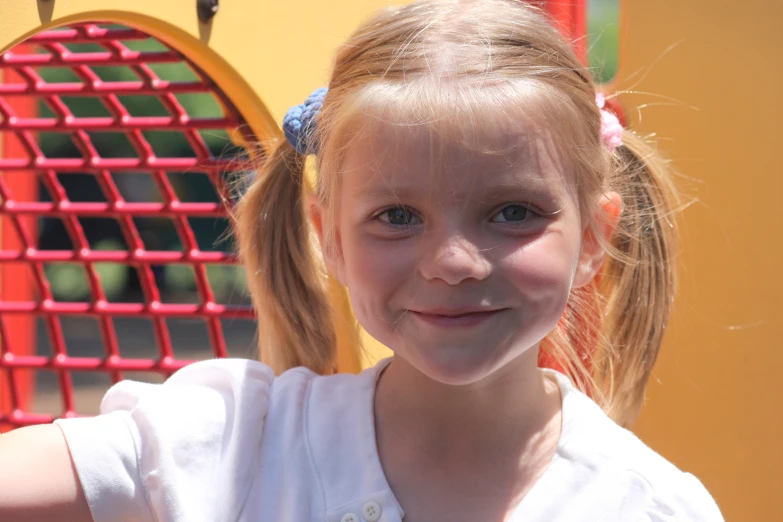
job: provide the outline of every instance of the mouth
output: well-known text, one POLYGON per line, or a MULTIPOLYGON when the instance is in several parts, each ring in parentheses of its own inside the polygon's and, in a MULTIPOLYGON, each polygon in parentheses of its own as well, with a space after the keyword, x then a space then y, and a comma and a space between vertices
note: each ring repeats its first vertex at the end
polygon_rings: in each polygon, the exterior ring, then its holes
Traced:
POLYGON ((506 308, 501 309, 485 310, 432 310, 422 311, 408 310, 408 312, 421 321, 434 326, 443 327, 470 327, 480 325, 501 314, 506 308))

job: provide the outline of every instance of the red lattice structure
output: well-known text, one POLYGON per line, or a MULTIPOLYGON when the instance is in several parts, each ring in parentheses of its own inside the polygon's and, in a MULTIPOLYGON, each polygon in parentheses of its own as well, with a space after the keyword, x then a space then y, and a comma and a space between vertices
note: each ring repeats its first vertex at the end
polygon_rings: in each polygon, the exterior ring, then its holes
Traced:
MULTIPOLYGON (((56 418, 95 413, 95 400, 86 411, 78 403, 73 374, 102 376, 102 382, 87 387, 100 393, 110 384, 131 375, 166 377, 194 360, 229 355, 225 326, 245 320, 244 332, 252 331, 252 308, 241 297, 241 277, 234 293, 225 298, 226 273, 237 274, 235 257, 226 241, 215 245, 214 236, 226 232, 231 198, 226 176, 237 164, 230 136, 252 141, 242 116, 212 80, 182 54, 136 29, 90 22, 43 32, 0 56, 4 80, 0 85, 0 210, 2 225, 0 300, 0 428, 50 422, 56 418), (50 406, 48 412, 37 411, 34 378, 41 372, 54 377, 48 386, 59 407, 50 406), (180 320, 178 331, 188 339, 184 357, 175 352, 171 323, 180 320), (126 350, 124 338, 139 335, 141 320, 152 333, 126 350), (222 290, 216 288, 217 274, 222 274, 222 290), (85 354, 85 345, 100 345, 85 354)), ((251 338, 238 343, 247 352, 252 344, 251 338)))

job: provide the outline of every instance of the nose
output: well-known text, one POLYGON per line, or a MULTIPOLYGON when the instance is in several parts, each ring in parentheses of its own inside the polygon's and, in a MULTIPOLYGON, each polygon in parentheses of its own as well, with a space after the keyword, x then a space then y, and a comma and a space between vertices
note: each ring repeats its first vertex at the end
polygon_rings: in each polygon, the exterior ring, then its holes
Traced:
POLYGON ((419 263, 419 271, 423 278, 430 280, 440 279, 450 285, 456 285, 469 279, 480 280, 486 279, 491 274, 491 264, 484 254, 483 250, 477 244, 458 232, 447 233, 432 231, 424 234, 421 257, 419 263))

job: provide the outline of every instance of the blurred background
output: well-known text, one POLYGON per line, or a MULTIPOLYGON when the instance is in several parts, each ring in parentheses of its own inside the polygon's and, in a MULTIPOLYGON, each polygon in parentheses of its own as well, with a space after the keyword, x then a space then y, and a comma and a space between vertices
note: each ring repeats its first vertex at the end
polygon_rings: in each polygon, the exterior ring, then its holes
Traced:
MULTIPOLYGON (((151 264, 155 285, 160 293, 160 302, 170 304, 200 304, 204 300, 198 289, 193 264, 183 263, 151 264)), ((169 317, 163 320, 176 358, 188 360, 205 358, 214 352, 208 325, 199 318, 169 317)), ((134 359, 156 358, 161 353, 153 319, 127 316, 113 318, 120 355, 134 359)), ((93 264, 109 303, 144 303, 146 299, 138 270, 129 263, 100 262, 93 264)), ((88 303, 93 300, 84 263, 50 262, 43 266, 55 302, 88 303)), ((60 318, 63 337, 70 357, 103 357, 106 343, 97 318, 68 315, 60 318)), ((216 263, 206 265, 206 273, 216 303, 249 306, 244 270, 238 265, 216 263)), ((182 252, 185 248, 172 218, 151 216, 131 218, 147 251, 182 252)), ((195 171, 165 173, 179 201, 185 203, 226 203, 207 174, 195 171)), ((78 217, 90 249, 100 251, 132 251, 117 220, 113 217, 78 217)), ((187 223, 201 252, 234 251, 227 218, 223 217, 187 217, 187 223)), ((130 203, 159 203, 166 200, 149 172, 124 171, 110 174, 124 201, 130 203)), ((76 411, 86 414, 97 414, 100 398, 110 382, 108 373, 75 371, 70 373, 73 382, 76 411)), ((157 158, 195 158, 196 154, 183 132, 153 130, 141 132, 157 158)), ((58 181, 71 202, 107 202, 106 194, 93 173, 69 173, 58 175, 58 181)), ((36 370, 36 393, 32 410, 37 413, 58 415, 62 411, 61 384, 56 371, 36 370)), ((231 356, 256 358, 253 320, 223 319, 227 348, 231 356)), ((38 248, 43 251, 68 251, 77 248, 61 217, 38 217, 38 248)), ((101 158, 135 158, 138 154, 125 132, 89 132, 90 141, 101 158)), ((225 110, 212 93, 194 92, 173 95, 186 113, 192 119, 221 119, 225 110)), ((43 132, 35 135, 45 158, 81 158, 83 154, 68 132, 43 132)), ((171 113, 156 95, 117 95, 118 100, 132 117, 168 117, 171 113)), ((227 159, 246 159, 240 148, 232 142, 227 131, 218 127, 199 131, 212 157, 227 159)), ((105 118, 113 115, 99 98, 82 96, 62 96, 61 101, 75 118, 105 118)), ((200 77, 188 63, 148 63, 149 68, 163 82, 196 82, 200 77)), ((91 66, 92 71, 102 82, 135 82, 140 78, 131 65, 91 66)), ((77 83, 83 80, 69 67, 44 66, 35 70, 47 84, 77 83)), ((43 316, 36 321, 36 355, 49 357, 54 355, 52 333, 43 316)), ((152 53, 168 51, 168 47, 154 37, 124 41, 128 50, 152 53)), ((105 49, 97 43, 66 43, 65 48, 72 53, 99 53, 105 49)), ((165 374, 154 372, 126 372, 122 377, 149 382, 163 382, 165 374)), ((52 101, 41 97, 36 108, 39 118, 53 118, 52 101)), ((36 190, 40 202, 53 202, 50 185, 40 180, 36 190)), ((229 182, 239 189, 249 172, 225 172, 229 182)), ((101 24, 106 29, 128 29, 121 24, 101 24)))
MULTIPOLYGON (((678 262, 681 278, 672 322, 649 387, 647 402, 633 432, 679 467, 698 476, 715 497, 727 520, 783 521, 783 468, 781 398, 778 385, 783 333, 783 252, 774 230, 783 220, 783 208, 778 201, 783 185, 777 145, 783 138, 780 101, 783 3, 771 0, 722 1, 706 0, 586 0, 586 61, 606 92, 617 94, 631 128, 654 139, 680 174, 680 185, 691 203, 678 216, 682 230, 678 262)), ((225 92, 257 135, 281 120, 286 109, 326 82, 334 50, 375 8, 396 3, 390 0, 339 0, 327 3, 304 0, 286 3, 252 0, 221 3, 219 13, 208 23, 198 20, 195 0, 137 0, 132 7, 109 11, 101 0, 50 0, 27 4, 0 0, 0 53, 42 29, 90 20, 107 22, 103 27, 136 27, 153 36, 126 43, 133 50, 153 51, 174 47, 186 55, 225 92)), ((155 322, 147 317, 114 317, 121 356, 137 359, 156 358, 161 348, 155 322)), ((165 319, 176 358, 188 359, 212 356, 210 330, 203 320, 184 316, 165 319)), ((190 263, 152 265, 162 303, 203 303, 190 263)), ((62 328, 69 357, 103 357, 106 348, 97 318, 63 315, 62 328)), ((127 263, 96 263, 109 302, 140 303, 145 301, 137 269, 127 263)), ((58 261, 44 266, 56 302, 87 302, 91 299, 83 265, 58 261)), ((205 266, 217 303, 247 307, 244 274, 235 265, 216 263, 205 266)), ((182 252, 182 241, 170 219, 133 217, 147 250, 182 252)), ((56 416, 63 412, 61 370, 19 370, 36 374, 37 392, 31 410, 56 416)), ((104 371, 69 371, 74 381, 77 412, 92 414, 111 379, 104 371)), ((166 173, 180 200, 187 202, 222 202, 203 171, 166 173)), ((188 217, 200 250, 207 252, 232 251, 225 217, 188 217)), ((128 249, 116 219, 80 218, 91 249, 113 251, 128 249)), ((255 357, 254 322, 246 318, 220 319, 229 355, 255 357)), ((112 177, 128 202, 161 202, 160 189, 147 174, 128 172, 112 177)), ((144 132, 158 157, 191 157, 195 154, 181 132, 144 132)), ((45 217, 36 224, 41 250, 68 250, 74 247, 61 219, 45 217)), ((73 201, 106 201, 93 175, 74 173, 58 178, 73 201)), ((35 135, 46 157, 80 157, 77 145, 64 133, 41 131, 35 135)), ((211 94, 176 94, 189 116, 220 119, 222 107, 211 94)), ((94 146, 107 159, 134 156, 133 148, 123 133, 92 133, 94 146)), ((238 158, 242 153, 227 130, 215 128, 200 131, 213 157, 238 158)), ((154 96, 122 95, 122 102, 134 116, 166 116, 166 110, 154 96)), ((152 63, 148 65, 162 79, 188 82, 197 75, 187 64, 152 63)), ((106 108, 88 97, 63 99, 75 116, 106 117, 106 108)), ((37 318, 34 353, 52 356, 51 330, 37 318)), ((125 66, 92 67, 104 81, 134 80, 135 73, 125 66)), ((67 67, 37 67, 46 82, 75 81, 67 67)), ((159 382, 163 374, 128 372, 124 377, 159 382)), ((368 365, 388 352, 372 344, 363 364, 368 365)), ((229 175, 240 184, 250 173, 240 170, 229 175)), ((38 187, 41 201, 51 200, 46 184, 38 187)), ((74 43, 72 51, 89 50, 92 44, 74 43)), ((46 103, 40 103, 40 115, 52 114, 46 103)))
MULTIPOLYGON (((78 265, 58 263, 45 268, 57 301, 81 301, 90 299, 86 275, 78 265)), ((100 262, 97 266, 110 301, 131 301, 141 293, 138 277, 127 265, 100 262)), ((136 225, 148 250, 181 251, 184 247, 170 219, 150 217, 136 219, 136 225)), ((195 297, 196 287, 193 271, 185 264, 153 265, 159 288, 172 300, 188 299, 188 293, 195 297)), ((169 180, 182 202, 222 202, 207 174, 194 172, 168 173, 169 180)), ((128 250, 117 220, 110 218, 81 218, 85 234, 94 250, 128 250)), ((188 218, 200 249, 207 251, 224 250, 232 247, 227 221, 210 218, 188 218)), ((129 202, 162 202, 163 198, 152 177, 145 173, 126 172, 113 178, 125 200, 129 202)), ((182 132, 145 131, 144 135, 158 157, 196 157, 182 132)), ((243 272, 238 267, 215 266, 208 268, 209 277, 221 301, 232 298, 240 299, 245 285, 243 272)), ((59 178, 71 201, 102 202, 107 199, 93 174, 70 174, 59 178)), ((120 132, 96 132, 91 135, 93 145, 103 158, 133 158, 136 153, 127 135, 120 132)), ((174 95, 191 118, 220 118, 224 113, 217 100, 210 93, 186 93, 174 95)), ((66 132, 39 132, 40 148, 47 158, 79 158, 83 155, 66 132)), ((69 250, 73 247, 62 220, 55 218, 41 218, 38 226, 41 250, 69 250)), ((133 117, 167 117, 170 112, 155 95, 120 95, 119 100, 133 117)), ((112 116, 106 106, 95 97, 64 97, 63 101, 76 118, 95 118, 112 116)), ((186 63, 152 63, 147 66, 163 81, 192 82, 198 78, 186 63)), ((238 151, 225 130, 211 129, 201 133, 213 156, 234 157, 238 151)), ((103 82, 137 81, 139 76, 128 66, 97 66, 91 68, 103 82)), ((67 67, 40 67, 38 72, 46 83, 79 82, 80 78, 67 67)), ((169 49, 154 38, 124 42, 133 51, 160 52, 169 49)), ((82 53, 99 52, 104 49, 98 44, 65 44, 72 52, 82 53)), ((50 106, 42 100, 37 108, 41 117, 54 117, 50 106)), ((45 183, 39 183, 40 201, 52 201, 45 183)), ((117 24, 105 24, 107 28, 125 28, 117 24)))

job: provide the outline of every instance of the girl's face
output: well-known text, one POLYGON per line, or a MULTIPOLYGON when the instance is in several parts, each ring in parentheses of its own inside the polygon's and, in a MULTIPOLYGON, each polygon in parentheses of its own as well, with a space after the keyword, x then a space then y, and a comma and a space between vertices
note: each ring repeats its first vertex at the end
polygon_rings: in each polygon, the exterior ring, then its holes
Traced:
POLYGON ((555 327, 562 314, 573 286, 587 284, 600 265, 598 246, 581 222, 575 188, 541 145, 529 147, 523 131, 506 130, 484 135, 474 148, 438 140, 425 128, 381 125, 367 138, 355 141, 348 149, 340 176, 341 188, 337 219, 337 255, 326 263, 348 289, 356 317, 367 332, 430 378, 447 384, 467 384, 480 380, 539 343, 555 327), (504 152, 487 154, 486 149, 504 152))

